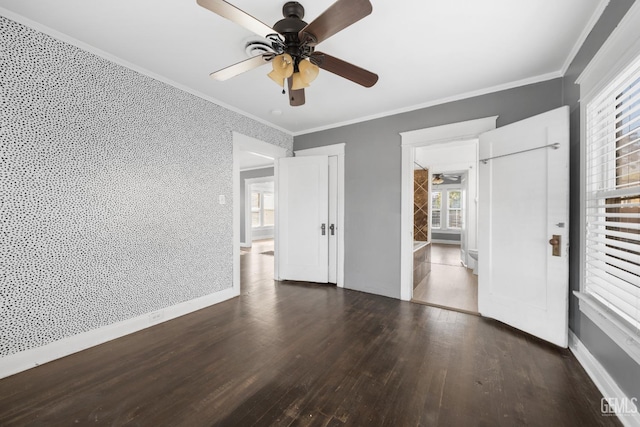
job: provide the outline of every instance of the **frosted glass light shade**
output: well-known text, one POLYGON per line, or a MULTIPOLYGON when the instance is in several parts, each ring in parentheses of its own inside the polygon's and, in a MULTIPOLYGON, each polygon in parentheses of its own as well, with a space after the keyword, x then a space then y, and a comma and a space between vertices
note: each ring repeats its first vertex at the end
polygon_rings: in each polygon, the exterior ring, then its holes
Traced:
POLYGON ((309 84, 305 82, 304 81, 302 77, 300 72, 297 72, 293 74, 292 88, 291 86, 292 91, 293 90, 297 90, 309 87, 309 84))
POLYGON ((282 87, 284 87, 284 84, 285 78, 280 74, 274 70, 269 73, 268 72, 268 77, 272 79, 275 83, 282 87))
POLYGON ((315 80, 319 73, 319 67, 314 64, 307 59, 306 59, 299 62, 298 66, 301 80, 308 85, 314 80, 315 80))
POLYGON ((280 75, 285 79, 289 77, 293 74, 294 70, 294 66, 292 57, 289 54, 285 53, 275 57, 272 62, 273 71, 280 75))

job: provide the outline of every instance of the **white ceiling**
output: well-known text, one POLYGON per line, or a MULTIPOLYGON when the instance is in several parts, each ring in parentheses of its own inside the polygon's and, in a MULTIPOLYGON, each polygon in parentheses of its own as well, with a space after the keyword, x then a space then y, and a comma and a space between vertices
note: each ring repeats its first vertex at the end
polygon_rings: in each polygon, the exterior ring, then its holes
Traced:
MULTIPOLYGON (((367 89, 324 71, 306 90, 306 105, 292 108, 280 88, 265 76, 270 70, 269 64, 224 82, 210 80, 209 73, 245 59, 245 42, 253 37, 249 31, 197 5, 195 0, 0 0, 1 14, 84 47, 104 52, 107 57, 291 133, 298 134, 430 105, 444 101, 561 76, 575 52, 606 4, 608 0, 455 0, 443 1, 407 0, 396 1, 372 0, 373 13, 319 45, 317 49, 377 73, 381 77, 375 87, 367 89)), ((230 0, 232 4, 270 25, 282 18, 281 9, 286 0, 230 0)), ((332 4, 334 0, 301 0, 306 9, 305 20, 310 22, 332 4)))

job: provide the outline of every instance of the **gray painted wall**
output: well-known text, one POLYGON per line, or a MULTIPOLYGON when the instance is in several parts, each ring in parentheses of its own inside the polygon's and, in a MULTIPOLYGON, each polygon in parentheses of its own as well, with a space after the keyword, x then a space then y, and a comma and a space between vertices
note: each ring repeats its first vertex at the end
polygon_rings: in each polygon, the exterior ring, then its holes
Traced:
POLYGON ((274 167, 258 169, 253 170, 245 171, 240 173, 240 193, 240 242, 250 243, 252 242, 246 242, 245 217, 246 217, 245 207, 246 203, 245 182, 246 179, 260 178, 265 177, 270 177, 274 176, 274 167))
MULTIPOLYGON (((580 214, 580 119, 579 86, 575 84, 577 78, 634 2, 634 0, 613 0, 609 4, 597 24, 587 38, 565 74, 563 81, 563 104, 570 106, 571 145, 570 152, 570 210, 571 214, 570 239, 572 250, 570 254, 570 290, 580 290, 579 276, 580 272, 580 243, 583 236, 579 226, 580 214)), ((629 397, 640 397, 640 366, 633 360, 579 310, 577 298, 571 292, 570 297, 570 327, 583 343, 605 368, 629 397)))
POLYGON ((292 136, 4 18, 0 17, 0 256, 0 358, 230 288, 233 269, 232 244, 233 203, 217 204, 219 194, 232 198, 233 130, 292 150, 292 136))
POLYGON ((345 142, 345 287, 396 298, 400 298, 400 257, 401 137, 398 133, 490 116, 498 115, 498 126, 502 126, 561 106, 562 79, 548 81, 457 101, 361 123, 294 137, 294 150, 345 142))

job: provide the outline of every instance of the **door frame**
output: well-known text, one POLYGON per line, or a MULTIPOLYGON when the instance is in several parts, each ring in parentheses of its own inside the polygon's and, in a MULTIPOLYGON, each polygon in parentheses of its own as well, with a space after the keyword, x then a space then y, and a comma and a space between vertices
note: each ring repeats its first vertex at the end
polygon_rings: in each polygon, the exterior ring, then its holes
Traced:
MULTIPOLYGON (((249 151, 274 158, 274 181, 277 183, 278 175, 278 158, 287 157, 287 150, 283 148, 234 131, 233 132, 233 150, 232 157, 233 161, 232 172, 233 207, 232 211, 233 245, 232 249, 233 263, 233 283, 232 287, 234 296, 240 295, 240 244, 240 196, 241 192, 240 173, 240 151, 249 151)), ((274 186, 275 196, 274 255, 274 278, 278 279, 278 241, 277 237, 278 193, 277 184, 274 186)))
POLYGON ((401 281, 400 300, 411 301, 413 293, 413 232, 414 220, 413 216, 414 192, 414 172, 415 148, 420 147, 478 138, 481 133, 495 129, 498 116, 489 117, 427 128, 400 133, 402 154, 401 171, 401 261, 401 281))
MULTIPOLYGON (((345 143, 339 143, 330 145, 301 150, 297 150, 294 152, 296 156, 313 156, 318 155, 337 156, 338 160, 337 173, 338 171, 337 210, 337 226, 342 232, 338 232, 337 247, 337 261, 336 265, 337 273, 337 286, 343 288, 344 286, 344 223, 344 211, 345 179, 344 180, 345 168, 345 143)), ((276 186, 278 185, 276 179, 276 186)), ((278 231, 276 229, 276 236, 278 231)))

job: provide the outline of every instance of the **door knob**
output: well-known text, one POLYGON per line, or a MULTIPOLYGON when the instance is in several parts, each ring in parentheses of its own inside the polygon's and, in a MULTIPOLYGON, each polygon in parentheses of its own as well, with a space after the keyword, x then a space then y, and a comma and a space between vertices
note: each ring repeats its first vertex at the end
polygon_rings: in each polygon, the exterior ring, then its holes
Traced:
POLYGON ((326 225, 324 222, 321 226, 321 232, 323 236, 326 235, 326 225))
POLYGON ((550 238, 549 243, 552 247, 552 255, 555 256, 561 256, 561 252, 560 248, 561 242, 561 236, 559 235, 553 235, 551 239, 550 238))
POLYGON ((335 225, 333 224, 332 223, 329 227, 329 228, 331 235, 335 235, 335 225))

